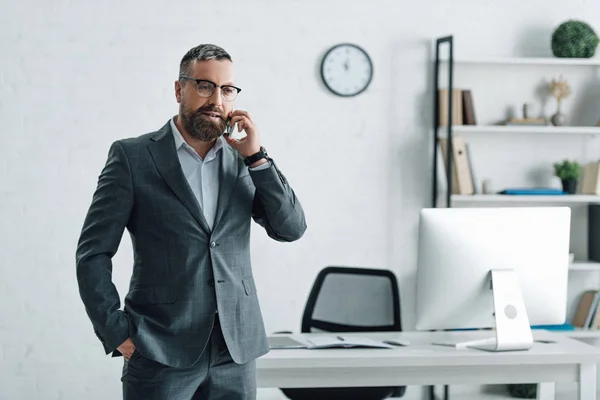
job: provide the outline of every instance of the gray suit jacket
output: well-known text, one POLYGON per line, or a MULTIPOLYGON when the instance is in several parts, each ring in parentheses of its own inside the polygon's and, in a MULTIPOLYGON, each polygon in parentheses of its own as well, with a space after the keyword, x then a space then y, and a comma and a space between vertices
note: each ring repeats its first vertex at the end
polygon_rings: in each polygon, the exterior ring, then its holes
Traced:
POLYGON ((181 170, 169 122, 158 131, 141 136, 117 141, 112 144, 82 229, 76 253, 77 273, 80 294, 96 334, 103 344, 106 354, 121 355, 116 348, 130 336, 140 354, 169 366, 186 367, 197 361, 206 346, 217 310, 226 342, 234 362, 243 363, 268 353, 268 346, 251 266, 249 239, 252 219, 263 227, 271 238, 285 243, 299 239, 306 229, 304 212, 290 185, 271 159, 271 168, 251 172, 236 151, 224 142, 221 157, 218 206, 213 230, 209 229, 199 205, 181 170), (128 294, 122 311, 118 293, 111 279, 112 259, 117 250, 126 227, 130 235, 134 254, 134 265, 128 294))

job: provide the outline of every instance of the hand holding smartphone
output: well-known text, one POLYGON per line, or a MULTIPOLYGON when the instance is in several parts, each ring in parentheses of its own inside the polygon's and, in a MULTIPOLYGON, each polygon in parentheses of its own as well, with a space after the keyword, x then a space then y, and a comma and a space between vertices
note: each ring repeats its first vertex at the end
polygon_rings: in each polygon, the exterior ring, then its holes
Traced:
POLYGON ((259 135, 256 126, 247 111, 239 110, 235 110, 231 112, 226 120, 226 127, 223 136, 229 145, 231 145, 242 157, 248 157, 258 152, 261 149, 259 135), (246 135, 238 139, 233 137, 234 129, 237 126, 238 133, 244 131, 246 135))
POLYGON ((224 134, 227 137, 231 137, 234 127, 234 124, 231 123, 231 117, 228 117, 226 123, 226 128, 224 134))

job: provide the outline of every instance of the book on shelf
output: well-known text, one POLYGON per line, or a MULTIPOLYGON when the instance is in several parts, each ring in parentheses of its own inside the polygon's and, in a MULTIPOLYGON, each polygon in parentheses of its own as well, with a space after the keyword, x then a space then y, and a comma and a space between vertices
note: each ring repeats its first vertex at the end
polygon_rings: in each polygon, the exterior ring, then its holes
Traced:
POLYGON ((600 262, 600 204, 588 204, 588 218, 587 225, 588 256, 588 260, 592 262, 600 262))
POLYGON ((581 181, 579 187, 579 194, 600 195, 600 162, 592 162, 585 165, 582 170, 582 174, 581 181))
POLYGON ((567 323, 559 325, 533 325, 532 324, 531 329, 549 330, 554 331, 574 331, 575 327, 571 324, 567 323))
POLYGON ((478 187, 478 183, 475 175, 472 158, 471 148, 468 143, 465 143, 465 147, 467 156, 468 163, 468 167, 471 175, 471 179, 473 188, 473 193, 471 194, 478 194, 479 192, 478 187))
POLYGON ((540 188, 532 187, 530 188, 508 188, 501 191, 497 194, 510 195, 541 195, 545 196, 554 195, 566 195, 567 193, 560 189, 550 188, 540 188))
POLYGON ((581 299, 573 320, 573 326, 585 329, 600 329, 600 307, 598 307, 600 300, 600 291, 596 290, 589 290, 584 292, 581 299))
MULTIPOLYGON (((452 125, 477 125, 472 92, 470 89, 462 89, 454 88, 452 91, 452 125)), ((439 89, 438 92, 439 118, 439 126, 448 126, 449 93, 448 89, 439 89)))
POLYGON ((462 90, 462 100, 463 122, 464 125, 477 125, 472 92, 469 88, 465 90, 462 90))
MULTIPOLYGON (((439 89, 438 93, 439 105, 439 126, 448 126, 449 116, 448 112, 449 106, 449 93, 448 89, 439 89)), ((460 89, 453 89, 452 94, 452 125, 463 125, 462 118, 463 114, 462 107, 462 97, 460 89)))
POLYGON ((445 174, 452 173, 452 194, 474 194, 475 191, 473 178, 471 168, 472 163, 469 158, 466 142, 462 136, 457 135, 453 137, 452 144, 452 162, 451 171, 446 170, 448 155, 448 150, 449 144, 447 138, 439 138, 439 144, 442 155, 444 170, 445 174))

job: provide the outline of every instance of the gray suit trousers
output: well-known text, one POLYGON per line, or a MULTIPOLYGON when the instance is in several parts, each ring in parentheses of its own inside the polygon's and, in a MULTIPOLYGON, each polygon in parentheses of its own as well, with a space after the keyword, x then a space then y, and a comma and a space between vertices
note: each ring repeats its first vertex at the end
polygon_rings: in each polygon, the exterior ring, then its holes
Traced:
POLYGON ((129 361, 125 360, 123 370, 122 380, 123 384, 123 400, 256 400, 256 384, 255 361, 251 360, 244 364, 238 364, 234 363, 225 343, 219 321, 217 316, 207 347, 198 361, 190 367, 182 368, 170 367, 147 358, 136 350, 129 361))

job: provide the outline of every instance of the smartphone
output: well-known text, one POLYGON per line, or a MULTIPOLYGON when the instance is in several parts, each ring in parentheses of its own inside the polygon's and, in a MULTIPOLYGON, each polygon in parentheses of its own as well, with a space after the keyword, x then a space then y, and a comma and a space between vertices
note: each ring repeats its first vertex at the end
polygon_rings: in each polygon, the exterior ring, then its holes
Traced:
POLYGON ((227 137, 231 137, 232 134, 234 129, 235 124, 232 124, 231 121, 231 117, 228 117, 226 121, 226 129, 224 133, 227 137))
POLYGON ((224 135, 226 136, 230 136, 231 132, 232 131, 230 125, 231 119, 229 116, 226 121, 226 125, 224 135))

